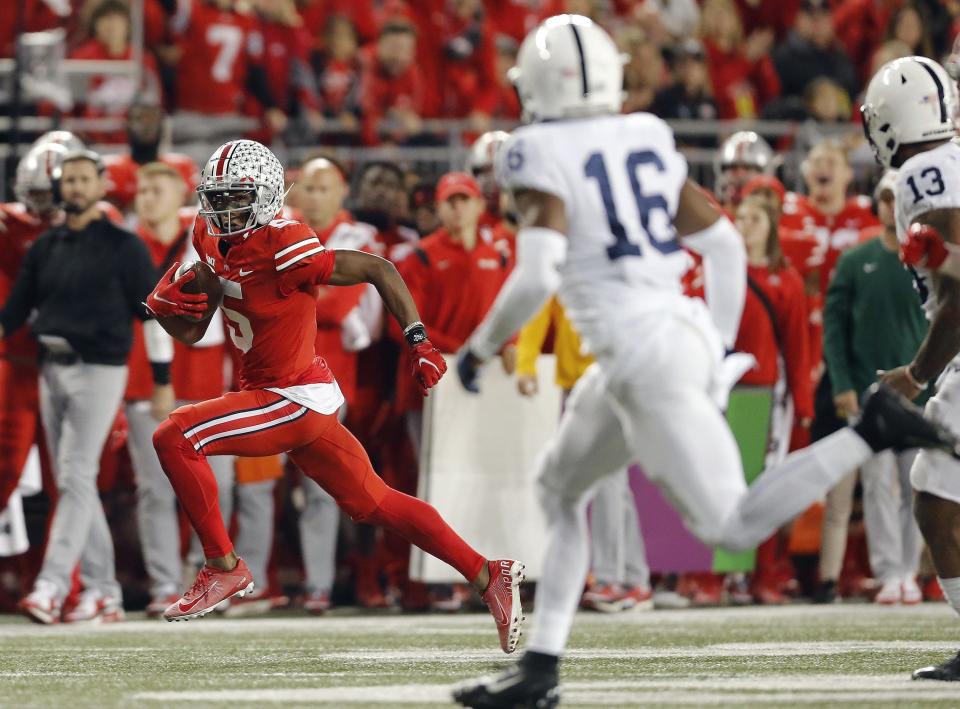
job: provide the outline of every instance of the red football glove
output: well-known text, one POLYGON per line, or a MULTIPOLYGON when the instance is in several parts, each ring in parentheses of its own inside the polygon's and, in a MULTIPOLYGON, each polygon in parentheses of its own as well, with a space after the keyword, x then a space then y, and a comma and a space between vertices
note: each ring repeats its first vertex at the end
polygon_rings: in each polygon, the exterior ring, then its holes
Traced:
POLYGON ((429 340, 424 340, 411 348, 410 353, 412 364, 412 374, 421 387, 424 395, 428 394, 428 390, 437 384, 447 369, 447 365, 443 356, 433 345, 429 340))
POLYGON ((913 223, 907 231, 907 242, 900 245, 900 259, 906 266, 920 267, 934 271, 938 270, 948 256, 948 251, 941 234, 933 227, 927 224, 913 223))
POLYGON ((182 291, 183 286, 195 278, 195 274, 192 270, 188 271, 177 280, 173 280, 179 265, 175 263, 162 277, 153 291, 148 297, 145 304, 150 312, 155 316, 165 317, 174 316, 195 316, 202 315, 206 312, 208 296, 204 293, 190 294, 182 291))

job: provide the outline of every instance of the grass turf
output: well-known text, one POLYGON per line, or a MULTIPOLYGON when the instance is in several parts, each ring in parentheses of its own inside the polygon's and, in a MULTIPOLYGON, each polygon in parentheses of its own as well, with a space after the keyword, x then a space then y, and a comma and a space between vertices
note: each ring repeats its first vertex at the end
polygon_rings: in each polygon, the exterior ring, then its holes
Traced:
MULTIPOLYGON (((203 619, 178 624, 141 620, 102 626, 35 626, 15 617, 0 616, 0 707, 192 707, 196 705, 371 707, 396 706, 449 706, 449 687, 458 681, 499 669, 511 661, 498 650, 492 619, 481 615, 434 616, 350 615, 310 618, 292 615, 242 620, 203 619)), ((572 650, 563 667, 564 707, 680 706, 960 706, 960 686, 949 683, 909 681, 911 669, 944 660, 960 648, 960 625, 945 604, 908 608, 879 608, 867 605, 729 609, 578 616, 571 643, 572 650)))

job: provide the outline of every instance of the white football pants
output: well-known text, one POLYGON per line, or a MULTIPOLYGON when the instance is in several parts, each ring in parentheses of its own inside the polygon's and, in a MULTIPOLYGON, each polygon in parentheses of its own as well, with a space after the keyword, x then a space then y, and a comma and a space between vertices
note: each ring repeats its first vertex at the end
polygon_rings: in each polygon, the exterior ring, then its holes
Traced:
POLYGON ((745 482, 738 448, 723 415, 709 394, 718 364, 710 354, 705 336, 688 321, 662 311, 647 317, 631 332, 644 334, 601 356, 575 385, 556 435, 540 456, 538 479, 542 504, 548 524, 548 539, 542 574, 538 584, 530 650, 559 655, 565 647, 589 565, 589 540, 585 508, 594 484, 636 460, 681 514, 687 527, 705 543, 737 551, 753 548, 788 520, 800 513, 845 475, 874 455, 868 445, 850 429, 842 430, 793 455, 760 476, 748 490, 745 482))

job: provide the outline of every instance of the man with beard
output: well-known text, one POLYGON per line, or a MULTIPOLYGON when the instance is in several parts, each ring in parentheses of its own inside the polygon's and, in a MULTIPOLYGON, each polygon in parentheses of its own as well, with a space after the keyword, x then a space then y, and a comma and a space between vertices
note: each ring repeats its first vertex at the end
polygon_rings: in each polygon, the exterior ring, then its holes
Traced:
MULTIPOLYGON (((11 292, 0 312, 0 338, 14 334, 36 310, 30 329, 40 344, 40 411, 55 470, 59 495, 43 565, 32 592, 21 601, 21 608, 31 619, 43 623, 59 622, 63 597, 68 593, 73 568, 81 561, 81 578, 88 593, 96 594, 97 615, 101 621, 121 620, 124 611, 113 567, 113 544, 96 485, 100 455, 119 408, 127 376, 126 360, 131 346, 133 318, 148 319, 143 303, 157 278, 146 247, 138 237, 106 220, 98 203, 104 193, 100 155, 86 150, 66 154, 59 170, 59 190, 66 215, 64 223, 45 232, 27 251, 11 292)), ((155 365, 155 382, 169 382, 169 352, 164 363, 157 352, 149 354, 155 365)))
POLYGON ((183 179, 188 197, 185 204, 195 204, 194 190, 200 178, 197 164, 188 156, 178 153, 160 153, 160 145, 163 133, 164 113, 160 106, 141 103, 130 107, 127 119, 127 130, 129 153, 106 156, 104 160, 106 167, 104 178, 107 198, 120 209, 125 212, 132 210, 137 190, 137 171, 144 165, 159 161, 176 169, 183 179))

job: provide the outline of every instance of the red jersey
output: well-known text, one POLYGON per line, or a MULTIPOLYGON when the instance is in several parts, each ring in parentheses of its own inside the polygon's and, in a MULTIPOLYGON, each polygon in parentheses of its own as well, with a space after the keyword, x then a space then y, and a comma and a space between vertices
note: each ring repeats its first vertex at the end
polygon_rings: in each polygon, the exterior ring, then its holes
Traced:
POLYGON ((240 352, 239 378, 241 389, 278 388, 333 382, 333 375, 324 360, 316 355, 315 342, 317 333, 315 284, 326 282, 333 270, 335 260, 332 252, 324 249, 315 233, 302 223, 278 219, 251 231, 232 243, 224 256, 219 247, 227 241, 208 235, 205 220, 197 218, 193 231, 193 242, 200 258, 212 266, 224 289, 222 309, 232 341, 240 352))
POLYGON ((740 383, 763 386, 774 386, 779 378, 778 355, 783 357, 788 388, 793 399, 797 417, 803 419, 813 417, 813 384, 810 365, 806 305, 803 282, 796 270, 789 266, 773 273, 768 267, 748 266, 748 274, 751 284, 747 291, 745 303, 735 347, 737 351, 754 354, 758 364, 741 378, 740 383), (756 292, 754 286, 762 293, 769 304, 770 311, 756 292))
MULTIPOLYGON (((218 397, 223 391, 223 368, 224 348, 222 342, 211 346, 190 346, 174 340, 174 357, 171 366, 171 380, 177 400, 196 401, 218 397)), ((147 354, 141 321, 134 321, 134 331, 133 342, 128 360, 128 379, 124 398, 129 401, 148 399, 152 394, 154 384, 151 366, 147 354)), ((183 232, 181 237, 168 244, 159 241, 145 225, 139 224, 135 230, 147 247, 155 266, 163 271, 176 261, 183 261, 189 245, 191 226, 194 218, 186 211, 180 215, 183 232)), ((219 326, 218 318, 215 326, 219 326)))
POLYGON ((811 362, 814 367, 818 367, 822 357, 822 306, 839 256, 846 250, 862 242, 863 230, 880 223, 872 211, 870 198, 863 196, 848 197, 842 210, 834 215, 824 215, 804 196, 789 192, 784 201, 780 238, 784 254, 804 280, 808 299, 808 314, 810 318, 811 362))
MULTIPOLYGON (((41 233, 50 228, 50 223, 32 214, 20 203, 0 203, 0 216, 4 228, 0 233, 0 304, 5 303, 9 297, 26 252, 41 233)), ((31 363, 36 359, 36 343, 28 327, 24 327, 0 340, 0 354, 22 358, 31 363)))
MULTIPOLYGON (((104 156, 105 169, 105 180, 108 199, 124 211, 132 207, 137 188, 137 172, 141 166, 135 162, 129 154, 104 156)), ((188 203, 194 201, 194 191, 200 179, 198 165, 188 156, 177 153, 167 153, 159 156, 159 161, 176 169, 184 180, 189 198, 188 203)))
MULTIPOLYGON (((490 241, 479 236, 473 250, 468 250, 442 228, 421 240, 415 252, 400 264, 400 270, 413 295, 430 340, 442 352, 450 354, 457 352, 488 312, 510 271, 509 260, 495 248, 490 241)), ((423 403, 412 378, 407 375, 408 361, 403 357, 400 366, 404 376, 398 376, 397 402, 401 410, 418 409, 423 403)))
POLYGON ((191 111, 209 114, 237 113, 243 105, 248 68, 251 63, 260 63, 263 53, 263 40, 254 17, 231 10, 223 11, 202 0, 185 0, 171 22, 182 54, 177 66, 177 108, 182 111, 191 111))
POLYGON ((427 84, 419 67, 414 63, 398 76, 390 75, 385 71, 376 54, 377 48, 375 44, 361 51, 362 69, 359 87, 360 97, 359 103, 363 116, 363 138, 368 145, 378 143, 377 124, 393 108, 408 110, 418 115, 424 115, 427 102, 427 84))
POLYGON ((346 111, 355 111, 356 92, 360 76, 360 66, 359 61, 346 62, 332 59, 325 63, 322 71, 319 76, 319 91, 324 113, 328 116, 334 117, 346 111))
POLYGON ((309 54, 313 40, 305 26, 294 26, 261 18, 260 25, 264 46, 263 62, 265 71, 270 80, 270 89, 274 102, 285 111, 290 111, 297 106, 317 111, 320 107, 316 84, 310 62, 309 54))

